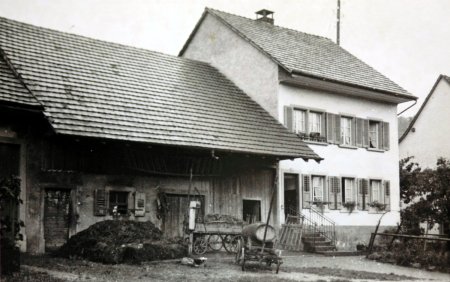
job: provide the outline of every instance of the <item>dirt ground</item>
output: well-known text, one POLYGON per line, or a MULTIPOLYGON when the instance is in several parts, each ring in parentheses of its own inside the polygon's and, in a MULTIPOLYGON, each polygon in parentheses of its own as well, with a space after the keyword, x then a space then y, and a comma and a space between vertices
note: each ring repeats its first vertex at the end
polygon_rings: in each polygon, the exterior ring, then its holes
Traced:
POLYGON ((246 271, 242 272, 241 267, 235 264, 233 256, 221 252, 207 254, 208 261, 205 266, 196 268, 182 265, 176 260, 143 263, 139 265, 129 265, 125 264, 113 265, 107 265, 80 260, 73 260, 43 256, 23 256, 21 274, 3 281, 49 281, 53 282, 70 281, 164 281, 168 282, 175 281, 256 281, 260 282, 271 281, 329 281, 333 282, 356 281, 450 281, 450 274, 439 273, 375 262, 361 257, 330 257, 301 253, 283 253, 284 262, 279 274, 275 274, 275 268, 261 267, 257 263, 250 264, 246 271))

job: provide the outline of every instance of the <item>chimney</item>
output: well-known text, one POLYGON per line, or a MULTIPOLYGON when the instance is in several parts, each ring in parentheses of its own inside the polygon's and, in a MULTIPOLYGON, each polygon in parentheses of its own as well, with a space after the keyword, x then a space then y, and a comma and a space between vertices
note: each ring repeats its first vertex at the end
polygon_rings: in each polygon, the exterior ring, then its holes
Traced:
POLYGON ((257 21, 261 21, 269 23, 273 25, 274 24, 274 20, 273 16, 274 12, 264 9, 261 10, 256 12, 256 19, 257 21))

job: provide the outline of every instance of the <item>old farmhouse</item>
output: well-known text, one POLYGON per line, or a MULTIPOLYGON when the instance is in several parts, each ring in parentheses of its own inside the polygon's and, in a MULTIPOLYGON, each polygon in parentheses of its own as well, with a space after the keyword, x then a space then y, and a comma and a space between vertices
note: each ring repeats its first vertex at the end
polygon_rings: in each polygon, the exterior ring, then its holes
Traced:
POLYGON ((281 162, 279 174, 280 178, 277 221, 284 222, 287 215, 306 215, 305 225, 320 225, 322 234, 340 249, 354 249, 356 244, 367 240, 384 211, 390 211, 383 217, 382 226, 395 226, 399 219, 399 190, 397 118, 397 104, 417 99, 412 95, 329 39, 274 25, 273 12, 266 10, 259 11, 255 20, 207 8, 181 51, 180 56, 210 63, 247 93, 275 118, 296 134, 325 160, 319 163, 306 163, 301 160, 285 160, 281 162))
MULTIPOLYGON (((312 149, 275 119, 277 110, 255 102, 215 67, 207 63, 46 29, 0 17, 0 176, 15 174, 20 176, 24 204, 20 208, 20 218, 25 222, 23 250, 35 253, 45 252, 61 245, 72 235, 99 221, 111 218, 114 211, 119 217, 142 221, 151 220, 169 236, 182 236, 183 219, 186 212, 188 192, 200 201, 202 213, 217 213, 228 214, 247 220, 265 220, 274 184, 275 166, 279 160, 300 158, 295 164, 322 159, 312 149)), ((271 222, 277 226, 284 217, 279 203, 271 222)), ((283 203, 283 194, 279 194, 279 202, 283 203)), ((388 108, 394 111, 394 106, 390 104, 388 108)))

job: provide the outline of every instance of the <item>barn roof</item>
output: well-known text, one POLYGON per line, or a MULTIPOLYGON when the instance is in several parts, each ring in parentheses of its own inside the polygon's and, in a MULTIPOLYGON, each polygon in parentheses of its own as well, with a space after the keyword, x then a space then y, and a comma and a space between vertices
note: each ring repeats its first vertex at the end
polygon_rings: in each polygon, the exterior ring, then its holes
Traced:
POLYGON ((6 61, 0 53, 0 100, 13 105, 19 105, 35 107, 40 107, 39 103, 36 99, 13 72, 9 66, 8 66, 6 61))
MULTIPOLYGON (((216 69, 209 64, 128 46, 93 39, 34 26, 0 17, 0 48, 14 69, 39 103, 43 105, 45 115, 56 132, 60 134, 142 142, 166 145, 172 145, 269 155, 285 158, 321 159, 295 135, 291 133, 216 69)), ((24 98, 25 93, 22 89, 17 91, 7 91, 7 99, 22 99, 24 103, 31 102, 31 97, 24 98)), ((11 72, 6 67, 0 67, 1 77, 11 77, 11 72)), ((5 100, 5 94, 1 94, 0 100, 5 100)), ((19 84, 13 78, 14 87, 19 84)))
POLYGON ((265 22, 247 18, 212 9, 206 8, 201 20, 180 52, 181 56, 186 49, 203 19, 208 13, 214 16, 235 32, 273 60, 282 68, 288 72, 317 78, 377 91, 404 98, 417 99, 404 89, 341 47, 328 38, 317 36, 286 28, 281 27, 265 22))

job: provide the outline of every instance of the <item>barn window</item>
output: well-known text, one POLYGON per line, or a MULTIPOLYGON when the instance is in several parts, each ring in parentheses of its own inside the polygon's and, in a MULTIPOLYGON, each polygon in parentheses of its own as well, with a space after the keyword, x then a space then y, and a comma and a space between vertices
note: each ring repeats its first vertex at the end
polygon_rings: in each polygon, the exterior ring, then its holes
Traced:
POLYGON ((261 221, 261 201, 257 200, 243 200, 243 220, 248 223, 252 223, 261 221))
POLYGON ((123 191, 110 191, 109 194, 109 210, 111 214, 114 214, 116 210, 118 214, 123 215, 127 215, 128 213, 128 198, 129 192, 123 191))

